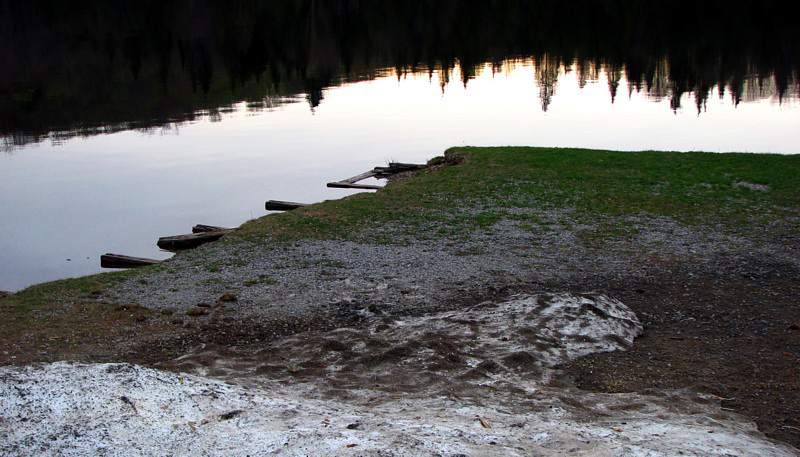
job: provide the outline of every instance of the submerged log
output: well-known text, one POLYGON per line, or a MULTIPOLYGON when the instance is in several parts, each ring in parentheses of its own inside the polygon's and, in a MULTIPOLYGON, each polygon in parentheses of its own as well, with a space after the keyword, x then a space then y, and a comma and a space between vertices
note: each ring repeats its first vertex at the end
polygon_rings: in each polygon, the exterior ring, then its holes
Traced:
POLYGON ((158 247, 165 250, 174 251, 187 249, 191 249, 206 243, 218 240, 223 236, 231 232, 230 230, 226 230, 222 231, 206 232, 164 237, 159 238, 157 243, 158 247))
POLYGON ((151 259, 134 257, 117 254, 108 253, 100 256, 101 268, 135 268, 159 263, 162 261, 151 259))
POLYGON ((265 203, 265 209, 269 211, 286 211, 295 209, 306 205, 308 204, 303 203, 287 202, 283 201, 269 200, 265 203))
POLYGON ((194 233, 205 233, 209 232, 228 231, 233 231, 236 229, 215 226, 200 224, 193 226, 192 231, 194 233))

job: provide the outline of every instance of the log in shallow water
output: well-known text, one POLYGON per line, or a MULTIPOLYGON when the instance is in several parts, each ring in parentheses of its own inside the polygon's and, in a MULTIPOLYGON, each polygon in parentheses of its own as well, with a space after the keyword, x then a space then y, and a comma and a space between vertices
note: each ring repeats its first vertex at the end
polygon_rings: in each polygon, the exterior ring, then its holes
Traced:
POLYGON ((202 233, 222 231, 232 231, 235 229, 216 226, 200 224, 196 224, 192 229, 192 233, 202 233))
POLYGON ((223 236, 231 232, 230 230, 225 230, 221 231, 217 231, 196 233, 184 235, 180 235, 164 237, 159 238, 157 243, 158 247, 165 250, 174 251, 178 250, 191 249, 206 243, 218 240, 223 236))
POLYGON ((289 202, 272 200, 268 200, 265 204, 265 209, 269 211, 284 211, 291 210, 308 205, 304 203, 289 202))
POLYGON ((162 261, 151 259, 127 256, 119 254, 108 253, 101 256, 101 268, 135 268, 159 263, 162 261))

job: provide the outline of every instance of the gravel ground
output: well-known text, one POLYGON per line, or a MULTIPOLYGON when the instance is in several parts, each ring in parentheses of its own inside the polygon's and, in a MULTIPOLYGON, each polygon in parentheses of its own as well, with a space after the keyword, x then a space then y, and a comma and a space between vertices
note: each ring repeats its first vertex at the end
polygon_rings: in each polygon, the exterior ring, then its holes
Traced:
MULTIPOLYGON (((301 316, 331 304, 344 303, 379 309, 389 313, 422 312, 465 303, 467 296, 479 300, 491 291, 524 288, 531 284, 570 284, 601 272, 605 278, 645 277, 666 272, 678 266, 689 266, 698 272, 719 269, 719 259, 733 259, 745 256, 767 258, 796 266, 800 263, 800 253, 795 242, 791 251, 785 246, 709 231, 700 232, 664 219, 646 219, 641 217, 628 221, 636 228, 637 234, 604 243, 599 249, 580 240, 579 234, 593 233, 597 227, 582 225, 554 226, 548 231, 523 229, 513 221, 502 220, 485 231, 431 240, 419 240, 393 232, 391 226, 365 232, 362 241, 305 240, 298 243, 234 241, 227 243, 214 243, 179 254, 164 264, 161 271, 123 283, 110 298, 119 303, 133 303, 153 309, 170 309, 185 312, 199 305, 216 304, 224 294, 237 299, 226 310, 237 316, 301 316), (401 242, 391 244, 370 242, 373 238, 389 236, 401 242)), ((535 212, 541 218, 564 221, 570 212, 535 212)))

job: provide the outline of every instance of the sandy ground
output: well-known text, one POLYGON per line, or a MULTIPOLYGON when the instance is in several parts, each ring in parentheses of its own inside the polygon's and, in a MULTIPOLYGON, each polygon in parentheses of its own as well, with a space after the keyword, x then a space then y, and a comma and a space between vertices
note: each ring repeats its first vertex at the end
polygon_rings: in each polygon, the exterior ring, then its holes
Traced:
POLYGON ((688 390, 654 390, 642 393, 602 394, 557 386, 550 382, 563 364, 589 354, 628 349, 643 330, 638 318, 625 304, 601 294, 560 294, 520 295, 507 300, 485 302, 458 312, 440 312, 407 319, 366 312, 362 326, 294 335, 288 338, 240 347, 200 345, 190 353, 162 364, 168 371, 127 364, 83 364, 63 362, 0 368, 0 430, 5 438, 0 447, 2 455, 246 455, 584 455, 659 456, 663 455, 776 456, 800 455, 794 448, 765 438, 748 419, 720 408, 721 398, 688 390))

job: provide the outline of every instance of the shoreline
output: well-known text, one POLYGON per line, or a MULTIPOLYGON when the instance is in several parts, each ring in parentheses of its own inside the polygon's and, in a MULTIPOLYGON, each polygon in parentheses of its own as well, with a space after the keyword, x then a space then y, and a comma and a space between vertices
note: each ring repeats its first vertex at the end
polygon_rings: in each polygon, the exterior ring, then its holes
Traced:
POLYGON ((360 327, 369 315, 412 317, 425 313, 453 311, 523 293, 602 291, 632 307, 646 327, 629 351, 592 355, 567 363, 555 382, 602 392, 638 392, 653 389, 693 387, 729 400, 722 405, 753 418, 767 435, 798 446, 800 437, 791 412, 800 409, 798 355, 800 311, 794 306, 800 262, 798 157, 656 152, 626 153, 535 148, 456 148, 447 154, 465 161, 396 182, 381 191, 318 204, 244 224, 238 233, 150 268, 37 285, 2 299, 2 311, 11 317, 1 328, 0 366, 54 360, 133 362, 156 367, 207 344, 219 347, 257 347, 291 335, 360 327))

